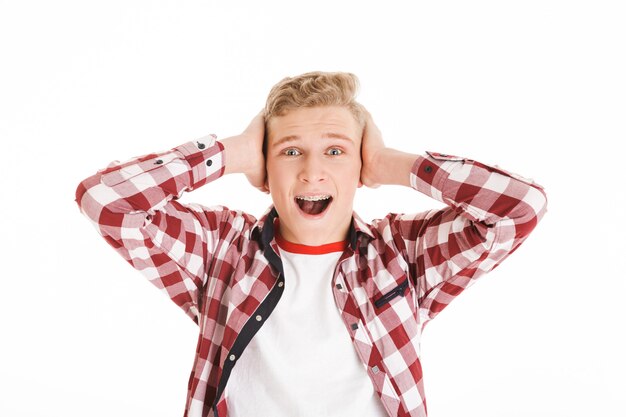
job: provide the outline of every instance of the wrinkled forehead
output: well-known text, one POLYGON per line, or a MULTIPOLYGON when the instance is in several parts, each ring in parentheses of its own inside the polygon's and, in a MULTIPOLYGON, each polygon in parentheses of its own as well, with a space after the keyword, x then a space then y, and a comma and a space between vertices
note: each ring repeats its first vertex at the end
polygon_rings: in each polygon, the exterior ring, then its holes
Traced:
POLYGON ((284 115, 272 117, 266 124, 266 136, 269 141, 268 145, 272 146, 283 141, 308 138, 322 138, 349 139, 353 141, 355 145, 360 146, 363 128, 348 108, 336 106, 328 106, 324 107, 300 108, 287 111, 284 115))

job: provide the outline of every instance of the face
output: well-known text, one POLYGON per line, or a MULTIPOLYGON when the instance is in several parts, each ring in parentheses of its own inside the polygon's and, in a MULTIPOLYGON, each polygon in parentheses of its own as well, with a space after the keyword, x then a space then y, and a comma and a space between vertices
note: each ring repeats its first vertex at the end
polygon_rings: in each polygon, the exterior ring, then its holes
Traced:
POLYGON ((285 115, 269 120, 266 164, 268 186, 275 207, 279 215, 281 235, 288 241, 308 245, 321 245, 346 239, 352 216, 354 195, 360 183, 361 157, 360 152, 362 129, 350 111, 346 107, 327 106, 292 110, 285 115))

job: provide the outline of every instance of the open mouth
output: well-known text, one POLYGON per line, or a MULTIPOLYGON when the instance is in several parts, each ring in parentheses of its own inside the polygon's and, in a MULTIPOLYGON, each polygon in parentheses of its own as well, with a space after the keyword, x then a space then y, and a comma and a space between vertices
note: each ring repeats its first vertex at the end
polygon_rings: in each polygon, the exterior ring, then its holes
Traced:
POLYGON ((298 196, 294 199, 301 211, 309 215, 318 215, 324 212, 328 207, 332 201, 332 197, 328 195, 320 195, 318 196, 298 196))

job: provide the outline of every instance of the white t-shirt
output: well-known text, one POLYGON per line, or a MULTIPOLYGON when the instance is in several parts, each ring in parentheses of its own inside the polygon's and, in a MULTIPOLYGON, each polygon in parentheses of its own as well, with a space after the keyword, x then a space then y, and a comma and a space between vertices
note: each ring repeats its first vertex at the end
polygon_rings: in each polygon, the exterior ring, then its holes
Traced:
POLYGON ((386 417, 387 413, 377 395, 362 363, 359 359, 335 303, 331 286, 332 277, 339 258, 345 246, 344 242, 316 247, 298 245, 278 239, 284 272, 285 285, 282 297, 267 321, 251 341, 234 367, 226 387, 229 416, 236 417, 266 416, 279 417, 314 417, 326 416, 349 417, 386 417))

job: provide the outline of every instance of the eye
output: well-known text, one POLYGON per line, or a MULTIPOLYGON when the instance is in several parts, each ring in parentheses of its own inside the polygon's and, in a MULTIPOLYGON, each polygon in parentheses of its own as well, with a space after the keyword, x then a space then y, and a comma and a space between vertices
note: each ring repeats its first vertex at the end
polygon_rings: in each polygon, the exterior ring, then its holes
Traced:
POLYGON ((297 149, 291 148, 284 151, 284 154, 288 156, 297 156, 301 154, 297 149))
POLYGON ((332 148, 327 151, 327 154, 333 156, 337 156, 343 154, 343 151, 340 149, 336 148, 332 148))

